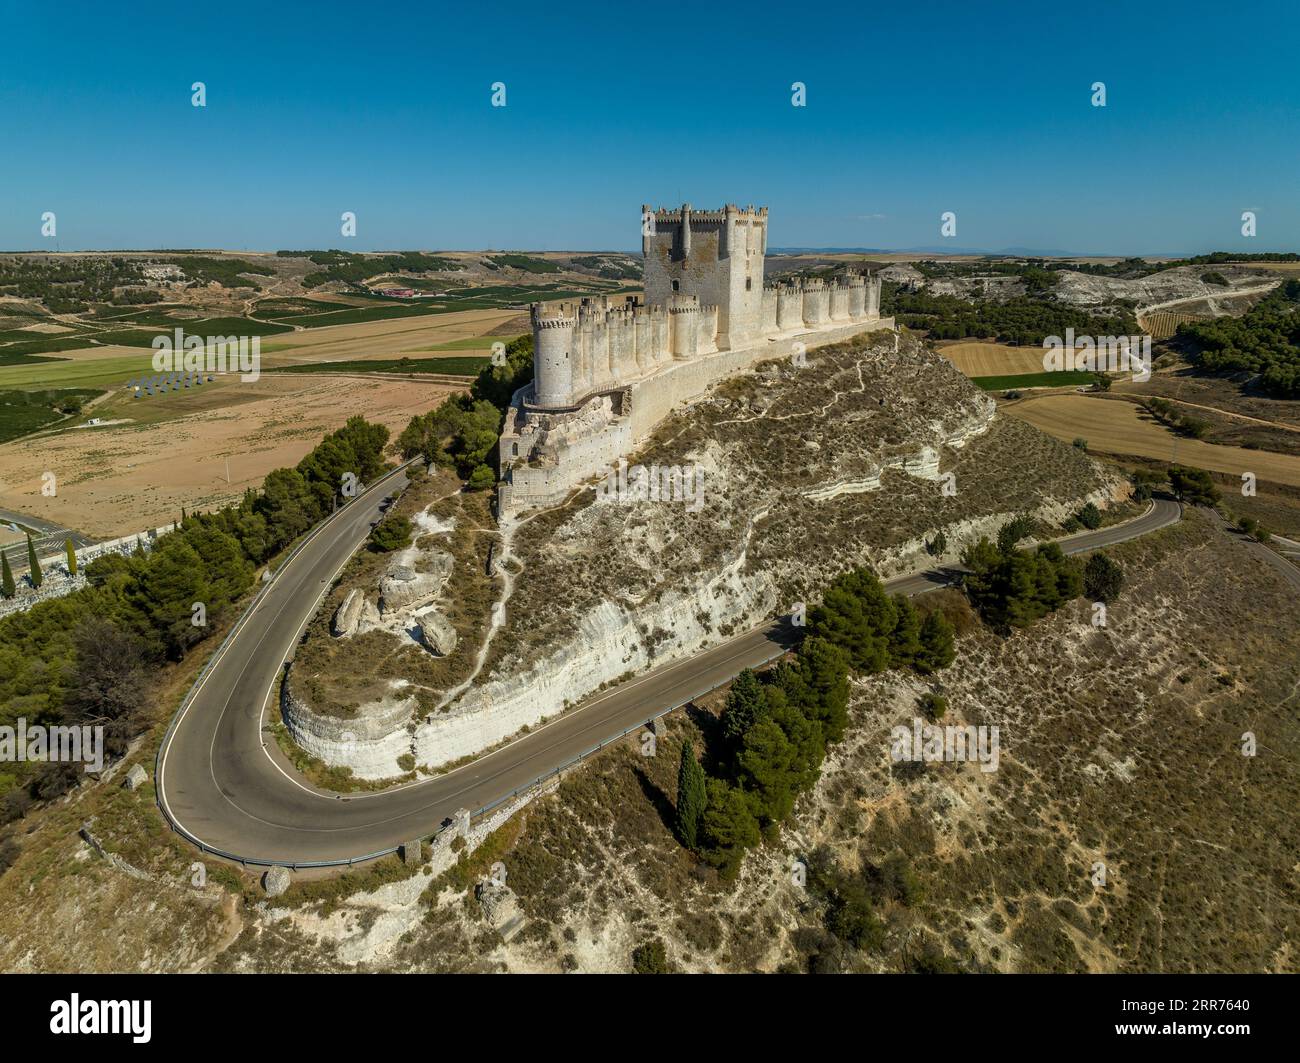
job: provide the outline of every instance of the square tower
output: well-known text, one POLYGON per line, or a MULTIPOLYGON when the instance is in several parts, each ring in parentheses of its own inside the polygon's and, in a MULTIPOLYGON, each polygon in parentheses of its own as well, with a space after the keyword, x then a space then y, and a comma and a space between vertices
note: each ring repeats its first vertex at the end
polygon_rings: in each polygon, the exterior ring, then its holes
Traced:
POLYGON ((765 251, 767 242, 767 208, 724 206, 721 210, 696 212, 686 203, 679 209, 653 209, 644 204, 642 218, 645 293, 648 304, 668 305, 674 294, 695 295, 701 305, 718 306, 717 348, 739 348, 757 339, 761 333, 765 251))

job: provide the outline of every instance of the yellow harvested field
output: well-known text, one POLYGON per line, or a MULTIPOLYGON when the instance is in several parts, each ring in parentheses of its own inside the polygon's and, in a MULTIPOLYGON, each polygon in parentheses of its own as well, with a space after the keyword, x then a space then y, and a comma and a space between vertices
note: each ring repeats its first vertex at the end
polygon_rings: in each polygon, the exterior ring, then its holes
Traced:
POLYGON ((1091 451, 1140 456, 1237 476, 1250 471, 1261 481, 1300 486, 1300 457, 1220 445, 1179 436, 1149 418, 1133 403, 1078 394, 1058 394, 1029 399, 1002 407, 1002 412, 1020 419, 1061 440, 1071 441, 1079 437, 1086 439, 1091 451))
POLYGON ((210 510, 238 499, 247 487, 257 487, 272 468, 294 465, 324 437, 357 412, 399 434, 414 414, 429 411, 457 388, 443 384, 406 379, 301 375, 269 375, 239 388, 248 390, 237 404, 197 410, 186 417, 153 423, 139 422, 38 434, 0 445, 0 509, 31 515, 105 539, 164 525, 179 517, 181 508, 210 510), (43 472, 53 471, 58 492, 51 498, 41 494, 43 472))
POLYGON ((963 342, 938 347, 938 352, 948 359, 967 377, 996 376, 1043 372, 1044 349, 1040 346, 1034 347, 1013 346, 987 342, 963 342))
MULTIPOLYGON (((519 316, 519 310, 477 310, 329 326, 265 337, 262 342, 263 366, 269 368, 293 364, 368 358, 387 358, 405 353, 422 351, 458 340, 483 336, 497 326, 519 316)), ((492 340, 484 338, 483 351, 490 350, 492 340)), ((473 354, 471 349, 448 353, 473 354)))

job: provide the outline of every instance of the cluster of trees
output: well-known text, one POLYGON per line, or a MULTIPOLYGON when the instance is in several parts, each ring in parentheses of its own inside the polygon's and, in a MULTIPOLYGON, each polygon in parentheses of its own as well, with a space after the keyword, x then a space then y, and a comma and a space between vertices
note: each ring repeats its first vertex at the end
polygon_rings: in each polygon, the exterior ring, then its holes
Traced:
POLYGON ((934 295, 924 291, 905 293, 896 285, 887 283, 882 286, 882 314, 892 314, 906 327, 928 330, 932 337, 943 339, 974 337, 1021 345, 1038 345, 1049 335, 1063 336, 1068 327, 1081 335, 1130 335, 1138 332, 1135 319, 1129 313, 1100 315, 1069 307, 1044 298, 1018 297, 1001 302, 981 301, 973 303, 954 295, 934 295))
POLYGON ((429 462, 452 468, 474 489, 490 488, 496 481, 493 454, 506 410, 515 391, 531 381, 533 370, 533 346, 531 334, 514 339, 506 345, 505 357, 499 364, 489 363, 480 370, 468 394, 453 395, 429 413, 414 416, 398 438, 397 445, 404 457, 422 457, 429 462))
POLYGON ((1237 527, 1244 534, 1261 543, 1268 544, 1272 538, 1272 533, 1256 519, 1249 517, 1241 517, 1238 522, 1237 527))
POLYGON ((1197 439, 1203 438, 1209 430, 1208 422, 1186 414, 1172 402, 1154 396, 1141 402, 1141 406, 1157 420, 1180 434, 1197 439))
POLYGON ((807 861, 807 885, 809 893, 823 902, 824 925, 832 940, 815 942, 809 958, 809 973, 836 973, 850 968, 851 960, 844 952, 844 946, 861 951, 877 949, 884 945, 885 925, 875 912, 889 903, 912 909, 924 899, 923 885, 904 854, 895 851, 879 863, 865 862, 859 871, 848 872, 840 866, 829 848, 822 846, 812 852, 807 861))
POLYGON ((1020 540, 1000 535, 997 545, 984 538, 963 553, 962 563, 969 571, 962 576, 963 587, 972 604, 991 628, 1005 632, 1013 628, 1023 628, 1079 596, 1083 590, 1083 577, 1079 564, 1065 556, 1059 545, 1052 543, 1042 544, 1032 551, 1019 549, 1016 544, 1020 540))
POLYGON ((15 258, 0 263, 0 293, 26 299, 40 300, 52 313, 77 313, 87 310, 91 302, 110 302, 114 288, 142 283, 141 263, 120 257, 97 258, 90 257, 72 261, 52 263, 40 260, 15 258))
MULTIPOLYGON (((1112 264, 1075 262, 1055 260, 1045 264, 1046 268, 1057 270, 1069 270, 1087 274, 1134 279, 1182 266, 1213 265, 1240 262, 1287 262, 1300 261, 1300 257, 1295 253, 1244 253, 1220 251, 1181 259, 1151 263, 1140 257, 1131 257, 1112 264)), ((1217 273, 1203 275, 1202 279, 1207 283, 1226 284, 1226 280, 1208 280, 1209 276, 1223 276, 1217 273)))
POLYGON ((1283 398, 1300 398, 1300 295, 1300 280, 1292 279, 1271 293, 1240 318, 1222 317, 1207 321, 1183 323, 1177 329, 1175 340, 1201 369, 1211 372, 1247 372, 1257 375, 1259 385, 1272 396, 1283 398))
POLYGON ((722 716, 720 748, 707 775, 689 743, 684 744, 679 772, 676 827, 679 840, 727 878, 736 876, 746 851, 756 845, 788 816, 798 795, 816 782, 828 745, 841 739, 847 726, 848 662, 842 651, 820 638, 806 637, 795 658, 759 676, 747 669, 734 681, 722 716))
POLYGON ((1063 526, 1066 533, 1074 533, 1083 529, 1092 530, 1100 528, 1103 522, 1103 515, 1096 503, 1088 502, 1065 521, 1063 526))
POLYGON ((270 272, 263 266, 245 260, 202 256, 180 256, 160 260, 162 264, 174 264, 180 268, 189 282, 189 287, 202 287, 214 282, 225 288, 249 288, 260 289, 264 287, 263 283, 244 274, 256 274, 269 277, 270 272))
POLYGON ((110 297, 109 302, 116 306, 134 306, 159 303, 163 301, 163 294, 156 289, 142 288, 129 288, 120 291, 110 297))
POLYGON ((949 666, 955 655, 953 627, 940 611, 929 611, 923 618, 910 599, 903 596, 889 596, 880 580, 871 570, 859 567, 841 575, 826 590, 821 603, 809 616, 809 634, 842 649, 855 673, 874 674, 890 668, 912 668, 924 676, 949 666))
POLYGON ((1059 282, 1059 275, 1041 259, 1032 258, 1024 260, 1011 259, 970 262, 960 262, 928 260, 912 264, 916 270, 931 279, 985 276, 992 274, 1017 277, 1024 282, 1028 291, 1034 294, 1047 291, 1059 282))
MULTIPOLYGON (((969 570, 961 579, 968 598, 990 627, 1003 632, 1027 626, 1084 593, 1093 601, 1110 602, 1117 598, 1123 582, 1122 566, 1103 553, 1093 553, 1084 566, 1065 555, 1057 543, 1043 543, 1031 551, 1020 549, 1018 544, 1033 531, 1033 523, 1028 517, 1017 517, 1003 526, 994 544, 983 538, 964 552, 961 563, 969 570)), ((1089 528, 1100 526, 1102 516, 1096 506, 1089 502, 1075 519, 1089 528)))
POLYGON ((1190 505, 1215 506, 1220 500, 1220 494, 1208 471, 1186 467, 1174 466, 1169 468, 1167 478, 1173 492, 1180 501, 1190 505))
POLYGON ((159 302, 162 297, 157 291, 147 287, 142 271, 144 266, 152 264, 174 264, 180 267, 193 287, 215 282, 229 288, 261 288, 260 282, 240 275, 246 273, 265 272, 264 268, 245 260, 194 256, 163 257, 146 260, 112 256, 86 258, 68 262, 51 263, 40 260, 16 258, 0 264, 0 293, 39 300, 53 313, 81 313, 89 309, 91 304, 136 305, 159 302))
POLYGON ((573 266, 583 269, 596 271, 600 276, 610 279, 619 280, 623 279, 638 280, 642 278, 642 268, 636 260, 627 258, 600 256, 576 256, 570 260, 573 266))
POLYGON ((367 255, 334 250, 322 251, 278 251, 277 256, 307 258, 325 269, 307 274, 303 281, 304 287, 313 288, 337 280, 357 287, 370 278, 389 273, 417 273, 455 271, 461 268, 457 261, 420 252, 403 252, 385 255, 367 255))
POLYGON ((842 739, 848 723, 849 672, 872 673, 891 667, 910 667, 926 675, 951 663, 955 654, 953 626, 936 610, 922 618, 908 599, 888 597, 877 577, 867 569, 856 569, 839 577, 827 590, 823 603, 810 617, 809 629, 792 662, 785 662, 761 675, 745 669, 733 682, 721 717, 719 741, 707 773, 689 741, 682 746, 675 827, 680 841, 728 878, 735 876, 746 851, 771 834, 790 813, 798 795, 815 784, 828 747, 842 739))
MULTIPOLYGON (((332 510, 351 476, 361 485, 382 472, 389 430, 356 416, 322 442, 295 467, 269 473, 262 492, 249 491, 238 504, 210 514, 183 514, 175 529, 159 538, 151 550, 99 558, 85 568, 89 587, 0 620, 0 723, 11 724, 20 716, 32 724, 110 723, 123 743, 143 725, 144 690, 149 671, 168 658, 177 659, 212 631, 222 612, 251 588, 257 569, 332 510)), ((27 774, 0 774, 0 822, 22 814, 31 800, 55 796, 74 784, 81 766, 50 765, 27 774)))
POLYGON ((548 260, 521 254, 498 254, 489 256, 485 261, 489 268, 496 269, 506 267, 513 268, 536 274, 556 273, 560 271, 560 267, 558 263, 548 260))

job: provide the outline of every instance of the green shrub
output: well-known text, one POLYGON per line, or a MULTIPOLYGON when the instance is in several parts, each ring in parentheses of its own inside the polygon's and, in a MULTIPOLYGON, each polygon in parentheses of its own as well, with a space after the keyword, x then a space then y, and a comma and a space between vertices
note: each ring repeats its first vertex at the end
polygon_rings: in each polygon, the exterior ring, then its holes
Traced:
POLYGON ((376 552, 390 552, 410 545, 414 529, 409 519, 401 516, 391 516, 384 519, 373 528, 368 539, 370 548, 376 552))
POLYGON ((632 965, 634 973, 641 974, 662 974, 671 972, 667 959, 666 948, 662 939, 656 937, 635 947, 632 954, 632 965))
POLYGON ((946 715, 948 704, 946 697, 936 693, 926 693, 921 700, 922 711, 933 720, 940 720, 946 715))
POLYGON ((1096 553, 1090 556, 1084 567, 1084 593, 1091 601, 1110 603, 1118 597, 1123 581, 1123 571, 1119 564, 1103 553, 1096 553))

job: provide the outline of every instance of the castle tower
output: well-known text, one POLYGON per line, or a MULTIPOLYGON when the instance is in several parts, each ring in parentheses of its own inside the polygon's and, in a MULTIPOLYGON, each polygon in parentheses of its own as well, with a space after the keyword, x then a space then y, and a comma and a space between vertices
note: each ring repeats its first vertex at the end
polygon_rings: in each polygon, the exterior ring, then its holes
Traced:
POLYGON ((822 327, 830 322, 829 307, 829 293, 824 281, 814 277, 804 283, 803 317, 805 325, 811 328, 822 327))
POLYGON ((869 276, 866 283, 866 310, 868 319, 878 319, 880 315, 881 287, 882 283, 878 272, 869 276))
POLYGON ((804 321, 803 316, 803 305, 804 293, 801 285, 797 283, 780 286, 777 295, 777 328, 783 332, 802 329, 804 321))
POLYGON ((572 405, 576 397, 574 393, 574 342, 577 319, 572 307, 567 304, 546 304, 538 303, 531 306, 530 314, 534 337, 534 404, 546 408, 562 408, 572 405))
POLYGON ((643 206, 643 244, 646 303, 667 306, 674 294, 693 295, 701 305, 718 306, 717 347, 721 349, 741 347, 761 336, 764 262, 767 239, 767 209, 729 205, 717 211, 694 211, 688 203, 677 209, 652 211, 648 204, 643 206))
POLYGON ((867 286, 865 278, 859 274, 853 274, 848 277, 849 307, 849 315, 851 319, 857 321, 866 316, 866 304, 867 286))
POLYGON ((687 359, 695 357, 699 352, 701 346, 699 334, 700 324, 700 305, 698 299, 692 296, 677 294, 671 297, 669 304, 670 336, 672 354, 678 358, 687 359))

